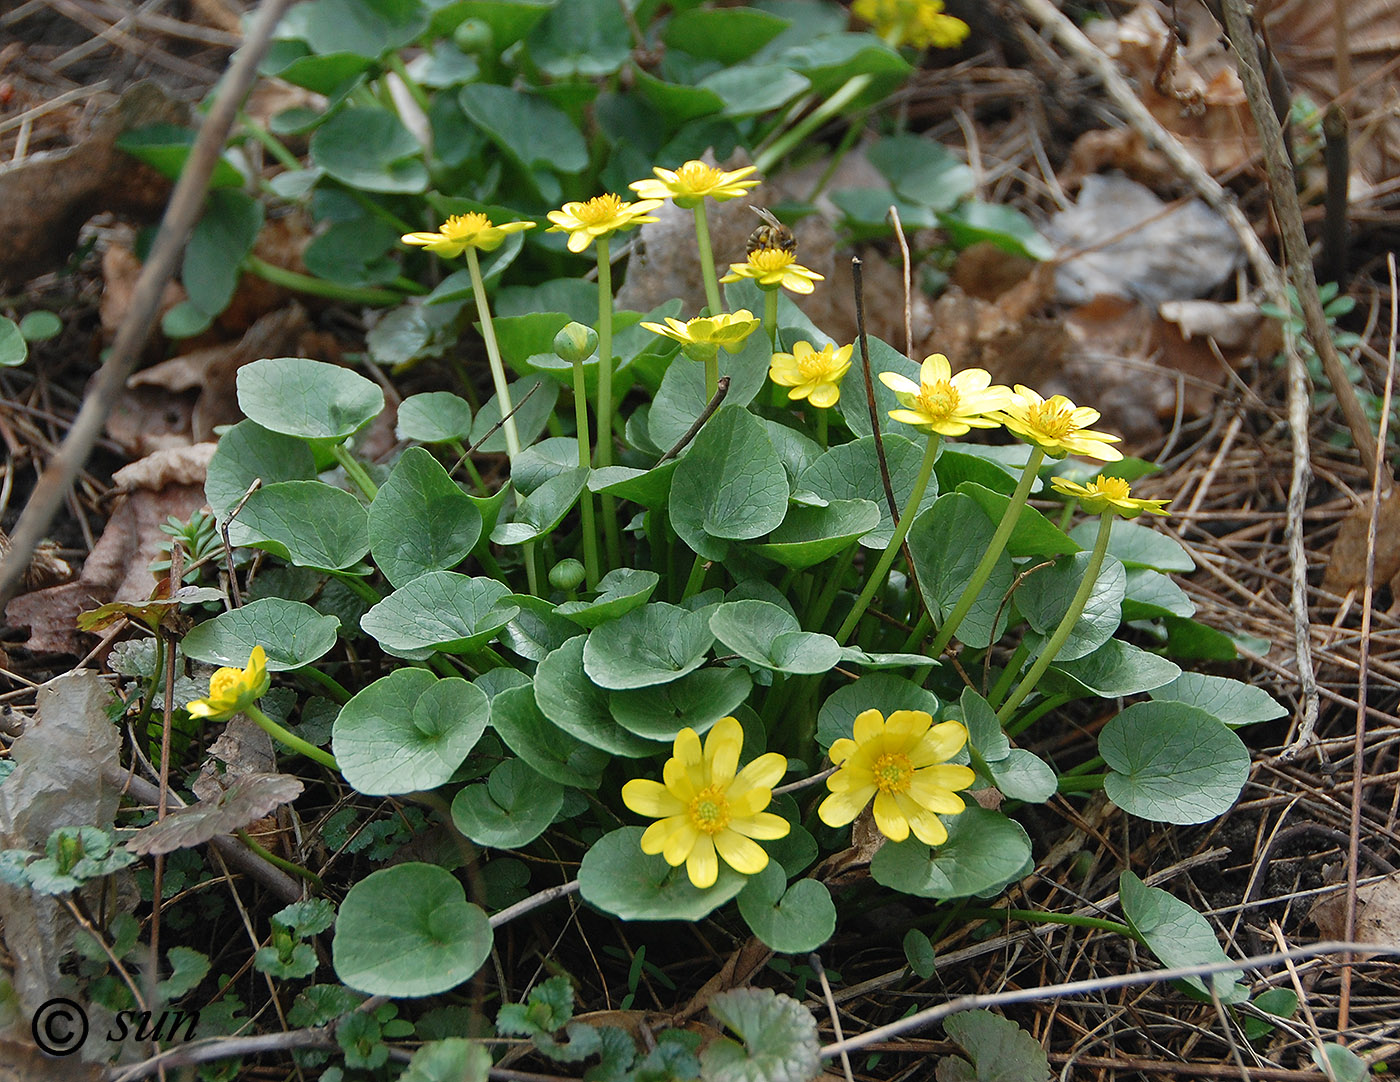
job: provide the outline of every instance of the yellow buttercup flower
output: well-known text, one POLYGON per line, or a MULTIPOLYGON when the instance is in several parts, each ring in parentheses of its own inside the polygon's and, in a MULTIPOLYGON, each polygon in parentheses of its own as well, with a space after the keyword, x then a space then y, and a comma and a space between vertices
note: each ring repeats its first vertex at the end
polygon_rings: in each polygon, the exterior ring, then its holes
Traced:
POLYGON ((406 244, 420 246, 445 258, 455 258, 469 248, 490 252, 498 248, 508 235, 535 227, 535 222, 517 221, 494 225, 484 213, 471 212, 466 214, 450 216, 437 232, 416 232, 403 235, 400 240, 406 244))
POLYGON ((788 394, 789 400, 805 399, 818 408, 828 408, 835 405, 839 399, 841 381, 851 366, 852 344, 837 348, 830 342, 817 352, 809 342, 799 341, 794 344, 792 353, 773 353, 770 364, 770 378, 777 384, 790 388, 788 394))
POLYGON ((920 49, 929 47, 952 48, 962 44, 971 30, 963 20, 944 14, 943 0, 855 0, 851 9, 858 17, 873 25, 879 35, 892 47, 907 44, 920 49))
POLYGON ((763 290, 775 290, 781 287, 798 294, 811 294, 814 289, 813 282, 825 280, 823 276, 795 262, 795 255, 779 248, 759 248, 749 254, 746 263, 731 263, 731 273, 720 280, 726 283, 752 278, 763 290))
POLYGON ((976 777, 969 767, 945 762, 967 743, 967 729, 956 720, 933 725, 930 713, 914 710, 897 710, 886 720, 878 709, 870 709, 855 717, 854 739, 842 738, 832 743, 828 756, 839 769, 826 780, 830 793, 818 808, 818 815, 828 826, 839 827, 853 821, 874 797, 873 813, 877 828, 892 841, 905 841, 910 832, 927 845, 936 846, 947 842, 947 831, 938 816, 962 813, 966 804, 954 791, 968 788, 976 777))
POLYGON ((685 322, 665 316, 665 325, 645 321, 640 324, 644 328, 682 343, 687 356, 694 360, 704 361, 715 357, 720 346, 731 354, 739 352, 747 338, 762 323, 748 309, 741 309, 733 313, 722 313, 707 317, 698 317, 685 322))
POLYGON ((698 160, 691 160, 675 171, 657 167, 653 169, 656 179, 646 179, 631 183, 629 187, 644 199, 672 199, 677 207, 691 209, 700 204, 706 196, 721 202, 741 196, 759 183, 758 179, 744 179, 757 170, 754 165, 727 172, 698 160))
POLYGON ((927 433, 953 437, 964 435, 972 428, 996 428, 1003 422, 997 414, 1014 403, 1014 395, 1010 388, 991 384, 991 375, 985 369, 969 368, 954 375, 946 356, 934 353, 925 359, 920 368, 920 378, 917 384, 899 373, 880 372, 880 380, 893 391, 902 408, 888 412, 891 419, 912 425, 927 433))
POLYGON ((786 759, 778 753, 764 753, 735 774, 743 743, 743 732, 738 720, 728 716, 716 723, 707 736, 702 753, 700 737, 688 726, 675 737, 673 756, 663 765, 664 784, 645 779, 634 779, 623 785, 622 800, 635 813, 659 819, 645 830, 640 845, 646 854, 661 854, 672 868, 685 864, 691 883, 704 890, 717 882, 719 858, 744 875, 756 874, 766 867, 769 855, 752 839, 770 840, 786 836, 791 828, 786 818, 764 811, 772 799, 772 787, 786 771, 786 759))
POLYGON ((270 678, 267 672, 265 651, 259 644, 252 647, 247 668, 222 667, 211 676, 208 697, 187 702, 186 709, 191 716, 218 720, 230 717, 254 704, 270 687, 270 678))
POLYGON ((645 223, 658 221, 648 213, 661 205, 661 199, 644 199, 634 203, 624 201, 617 195, 608 193, 583 202, 567 202, 561 210, 548 212, 547 217, 552 224, 547 232, 569 232, 567 247, 570 252, 580 253, 596 239, 645 223))
POLYGON ((1119 517, 1134 518, 1145 512, 1164 516, 1169 513, 1164 508, 1169 501, 1137 498, 1131 496, 1129 483, 1121 478, 1098 476, 1086 486, 1061 477, 1053 477, 1050 482, 1055 491, 1078 500, 1085 511, 1092 514, 1101 514, 1107 511, 1119 517))
POLYGON ((1050 457, 1061 458, 1072 453, 1107 462, 1120 461, 1124 456, 1109 444, 1119 442, 1120 437, 1088 429, 1100 416, 1100 412, 1089 407, 1078 407, 1064 395, 1054 395, 1048 401, 1027 386, 1016 384, 1012 404, 1003 408, 1000 419, 1005 426, 1019 437, 1038 446, 1050 457))

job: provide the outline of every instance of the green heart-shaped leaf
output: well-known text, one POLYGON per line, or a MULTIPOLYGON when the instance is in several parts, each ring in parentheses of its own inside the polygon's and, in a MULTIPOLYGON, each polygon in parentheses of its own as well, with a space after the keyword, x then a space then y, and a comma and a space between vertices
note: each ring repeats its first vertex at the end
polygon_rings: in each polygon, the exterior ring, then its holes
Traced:
POLYGON ((1226 812, 1236 801, 1246 780, 1251 757, 1239 737, 1214 716, 1201 709, 1172 701, 1152 701, 1131 705, 1107 723, 1099 735, 1099 751, 1110 769, 1103 788, 1111 800, 1123 809, 1150 821, 1186 824, 1206 822, 1226 812))
POLYGON ((747 698, 752 687, 752 679, 743 667, 723 668, 699 669, 668 684, 634 690, 612 691, 609 697, 609 708, 616 721, 626 729, 643 737, 671 742, 682 728, 689 727, 702 735, 721 718, 732 715, 747 698))
POLYGON ((932 849, 912 837, 901 843, 887 843, 875 853, 870 869, 872 877, 882 885, 904 893, 943 900, 982 894, 999 889, 1029 870, 1032 849, 1024 828, 1004 815, 972 804, 957 815, 942 817, 950 838, 944 845, 932 849))
POLYGON ((614 754, 635 758, 664 750, 654 742, 633 734, 615 720, 609 708, 609 692, 593 683, 584 670, 583 659, 585 639, 582 634, 565 642, 540 662, 535 675, 534 690, 537 704, 542 712, 560 728, 587 743, 614 754))
POLYGON ((285 481, 260 488, 249 497, 238 517, 230 525, 229 535, 232 543, 265 549, 299 566, 328 571, 344 570, 358 563, 369 551, 368 520, 364 506, 350 493, 318 481, 285 481))
POLYGON ((667 683, 700 667, 714 639, 706 613, 693 612, 666 603, 652 603, 632 611, 616 620, 596 628, 590 633, 583 654, 585 670, 597 685, 610 689, 628 689, 667 683))
POLYGON ((740 600, 719 605, 710 618, 710 629, 721 642, 746 660, 762 667, 793 674, 811 674, 829 672, 841 658, 841 647, 828 635, 802 631, 796 618, 779 606, 760 600, 740 600))
POLYGON ((365 426, 384 409, 384 393, 375 383, 342 366, 294 357, 262 359, 239 368, 236 379, 238 403, 246 416, 268 430, 305 439, 341 442, 365 426))
POLYGON ((449 653, 467 653, 486 645, 520 611, 518 606, 505 600, 509 594, 508 588, 495 579, 469 576, 446 571, 424 573, 372 607, 361 619, 361 627, 388 649, 400 651, 431 649, 449 653))
POLYGON ((409 448, 400 458, 386 482, 380 487, 368 511, 368 536, 375 563, 396 588, 427 572, 449 570, 461 563, 476 545, 481 533, 481 515, 471 498, 463 492, 431 454, 422 448, 409 448))
POLYGON ((295 670, 309 664, 328 652, 336 643, 339 621, 335 616, 323 615, 305 603, 270 597, 252 601, 239 608, 229 610, 191 629, 180 643, 187 657, 226 667, 246 668, 252 648, 261 644, 266 654, 266 666, 269 671, 295 670))
POLYGON ((836 910, 828 889, 822 882, 808 878, 798 880, 789 887, 783 866, 771 860, 764 870, 752 876, 738 896, 737 902, 740 913, 753 932, 765 945, 780 953, 805 953, 815 950, 828 940, 835 930, 836 910))
POLYGON ((747 878, 720 861, 716 884, 702 891, 691 883, 684 866, 671 868, 660 855, 649 856, 641 852, 640 840, 644 830, 640 827, 624 827, 603 836, 585 854, 578 873, 581 895, 589 904, 624 920, 697 921, 737 895, 747 882, 747 878))
POLYGON ((612 759, 608 753, 582 741, 561 729, 539 710, 532 686, 503 689, 491 700, 491 724, 508 747, 537 772, 563 786, 595 790, 600 785, 602 772, 612 759))
POLYGON ((453 799, 451 811, 454 824, 467 837, 479 845, 501 849, 519 848, 534 840, 550 825, 562 806, 564 791, 561 786, 543 776, 518 759, 508 759, 494 767, 486 783, 467 786, 453 799))

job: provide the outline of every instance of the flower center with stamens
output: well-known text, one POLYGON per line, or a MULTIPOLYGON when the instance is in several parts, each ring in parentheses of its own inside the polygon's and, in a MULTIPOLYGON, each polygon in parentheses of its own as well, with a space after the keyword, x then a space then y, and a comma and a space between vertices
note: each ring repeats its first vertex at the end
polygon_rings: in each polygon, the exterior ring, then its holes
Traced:
POLYGON ((1118 500, 1128 498, 1130 491, 1129 483, 1121 478, 1114 477, 1098 478, 1088 487, 1109 499, 1118 500))
POLYGON ((620 213, 622 208, 622 200, 615 194, 609 193, 589 199, 575 212, 579 222, 586 226, 596 226, 608 223, 620 213))
POLYGON ((794 254, 777 248, 761 248, 750 253, 748 261, 751 267, 763 273, 768 273, 781 270, 791 265, 795 259, 794 254))
POLYGON ((242 681, 242 672, 234 669, 220 669, 213 674, 210 683, 210 698, 226 698, 236 694, 242 681))
POLYGON ((1041 435, 1051 438, 1061 438, 1078 430, 1079 426, 1073 420, 1072 411, 1047 401, 1030 407, 1028 411, 1028 419, 1032 427, 1041 435))
POLYGON ((484 214, 476 212, 470 212, 463 215, 454 215, 449 217, 441 228, 441 232, 445 235, 455 239, 464 239, 473 236, 490 225, 488 217, 484 214))
POLYGON ((689 805, 689 816, 695 827, 705 834, 714 835, 725 829, 730 822, 730 811, 723 787, 711 785, 698 793, 689 805))
POLYGON ((885 753, 876 758, 872 771, 875 784, 880 791, 887 793, 902 793, 908 789, 913 771, 912 765, 906 755, 899 753, 885 753))
POLYGON ((956 388, 947 380, 940 380, 934 383, 921 383, 918 395, 919 412, 936 419, 944 419, 953 415, 960 404, 960 397, 956 388))
POLYGON ((719 177, 719 170, 698 161, 691 161, 682 166, 676 173, 677 181, 691 192, 700 192, 707 191, 717 184, 719 177))
POLYGON ((796 356, 798 370, 805 379, 810 380, 826 375, 829 371, 831 362, 830 347, 826 347, 821 351, 812 351, 796 356))

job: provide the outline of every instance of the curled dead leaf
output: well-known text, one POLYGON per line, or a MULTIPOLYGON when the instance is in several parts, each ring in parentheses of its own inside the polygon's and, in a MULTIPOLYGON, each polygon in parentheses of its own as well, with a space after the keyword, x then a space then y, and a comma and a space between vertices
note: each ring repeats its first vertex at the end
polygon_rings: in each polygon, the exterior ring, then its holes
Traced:
POLYGON ((304 789, 301 781, 288 775, 274 774, 250 774, 236 779, 216 799, 199 801, 191 805, 170 811, 164 819, 139 830, 126 844, 127 850, 138 855, 162 854, 203 844, 215 837, 231 833, 261 819, 274 809, 296 799, 304 789))

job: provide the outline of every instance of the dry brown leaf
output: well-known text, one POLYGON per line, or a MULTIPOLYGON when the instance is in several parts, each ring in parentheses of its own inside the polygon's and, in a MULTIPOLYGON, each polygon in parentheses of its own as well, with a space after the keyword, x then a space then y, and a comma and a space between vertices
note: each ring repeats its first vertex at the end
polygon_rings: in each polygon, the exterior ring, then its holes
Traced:
MULTIPOLYGON (((1356 888, 1356 907, 1355 941, 1400 947, 1400 873, 1392 873, 1384 879, 1356 888)), ((1345 918, 1346 900, 1344 892, 1339 891, 1317 901, 1309 911, 1309 917, 1318 927, 1324 939, 1346 940, 1345 918)))
POLYGON ((208 442, 157 452, 124 466, 113 474, 113 482, 118 491, 129 492, 138 489, 157 491, 171 485, 182 486, 204 485, 207 467, 217 447, 216 443, 208 442))
POLYGON ((167 853, 204 844, 214 838, 244 828, 261 819, 274 809, 296 799, 304 789, 301 781, 289 775, 260 773, 243 775, 235 779, 214 799, 203 799, 193 804, 170 811, 164 819, 139 830, 125 845, 129 851, 142 856, 167 853))
MULTIPOLYGON (((100 321, 105 337, 109 340, 114 336, 129 310, 136 283, 143 265, 129 246, 123 243, 113 242, 102 253, 103 290, 99 306, 100 321)), ((165 285, 155 316, 157 321, 186 298, 183 288, 178 282, 172 280, 165 285)), ((152 349, 158 336, 153 337, 152 349)))
POLYGON ((776 953, 752 935, 725 960, 719 971, 707 981, 675 1016, 678 1020, 690 1018, 707 1008, 711 999, 722 992, 747 986, 757 974, 776 953))
MULTIPOLYGON (((1322 582, 1323 588, 1333 593, 1344 594, 1364 587, 1368 548, 1367 543, 1372 507, 1369 496, 1342 520, 1327 561, 1322 582)), ((1374 582, 1378 584, 1389 582, 1400 573, 1400 500, 1392 488, 1382 493, 1377 518, 1374 582)))
MULTIPOLYGON (((86 1063, 76 1056, 58 1058, 42 1053, 32 1044, 9 1040, 0 1040, 0 1082, 98 1082, 109 1077, 106 1069, 100 1064, 86 1063)), ((27 1018, 23 1027, 15 1026, 17 1032, 28 1028, 27 1018)))
POLYGON ((116 397, 105 423, 106 433, 127 455, 138 459, 158 452, 187 447, 191 442, 192 399, 153 388, 124 388, 116 397))

